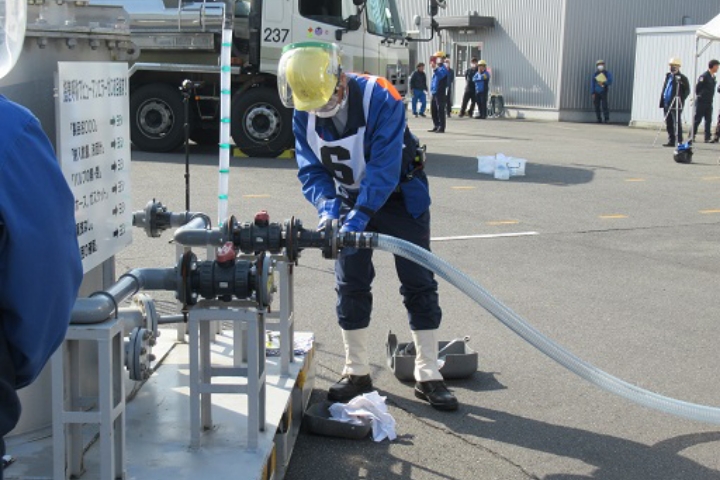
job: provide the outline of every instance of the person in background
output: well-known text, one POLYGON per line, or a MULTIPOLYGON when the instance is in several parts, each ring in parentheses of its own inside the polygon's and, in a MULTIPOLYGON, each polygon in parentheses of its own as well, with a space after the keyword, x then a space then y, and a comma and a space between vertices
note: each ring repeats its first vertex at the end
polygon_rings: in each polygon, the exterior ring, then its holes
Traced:
MULTIPOLYGON (((324 230, 330 221, 341 221, 340 232, 376 232, 397 237, 430 250, 430 199, 427 176, 415 164, 419 143, 407 126, 402 98, 393 85, 384 78, 346 74, 342 69, 340 51, 338 45, 307 42, 285 46, 278 67, 278 87, 281 100, 286 107, 295 109, 293 117, 298 175, 304 196, 318 211, 320 229, 324 230)), ((373 391, 368 353, 369 329, 373 306, 372 282, 375 276, 371 249, 342 248, 335 264, 337 301, 336 310, 345 349, 345 365, 341 378, 328 390, 328 399, 335 402, 347 402, 359 395, 373 391)), ((438 367, 438 342, 435 334, 443 318, 438 299, 437 285, 432 272, 409 260, 395 256, 395 266, 416 349, 414 395, 440 410, 457 410, 458 400, 446 387, 438 367)))
POLYGON ((465 72, 465 86, 459 117, 464 117, 467 111, 468 116, 472 117, 474 111, 476 94, 475 93, 475 85, 473 80, 474 76, 478 69, 478 62, 477 58, 473 57, 469 68, 465 72), (470 108, 467 110, 468 102, 470 102, 470 108))
POLYGON ((410 77, 409 83, 412 93, 412 107, 413 115, 417 118, 419 113, 420 117, 426 117, 425 113, 427 101, 426 96, 426 92, 428 91, 427 82, 427 77, 424 71, 425 67, 424 63, 421 62, 417 64, 416 69, 410 77), (418 114, 417 104, 420 101, 420 109, 418 114))
POLYGON ((487 64, 485 60, 480 60, 478 63, 478 70, 473 77, 473 82, 475 87, 476 97, 476 101, 480 119, 487 119, 487 110, 490 74, 487 70, 487 64))
POLYGON ((698 79, 696 86, 695 115, 693 129, 693 141, 700 124, 704 119, 705 124, 704 139, 705 143, 711 143, 711 128, 713 108, 713 102, 717 83, 716 78, 716 74, 720 65, 720 61, 713 59, 708 63, 708 70, 703 73, 698 79))
POLYGON ((609 117, 608 96, 609 88, 613 83, 613 76, 606 68, 604 60, 598 60, 596 63, 596 68, 591 80, 591 93, 596 115, 597 123, 603 123, 603 118, 605 123, 609 123, 609 117))
POLYGON ((446 68, 448 71, 448 82, 446 98, 447 98, 446 104, 447 110, 447 118, 450 118, 452 113, 453 99, 453 91, 455 75, 454 71, 451 67, 451 62, 449 58, 446 58, 444 63, 446 68))
MULTIPOLYGON (((39 122, 28 110, 0 96, 0 459, 5 453, 4 437, 16 426, 22 410, 16 391, 32 384, 52 354, 64 339, 83 274, 75 222, 75 200, 61 170, 50 143, 39 122)), ((0 480, 4 476, 0 467, 0 480)))
POLYGON ((682 128, 682 111, 684 107, 684 103, 690 92, 690 85, 687 77, 680 72, 681 62, 679 58, 670 58, 669 63, 670 70, 665 76, 660 101, 660 106, 663 110, 665 117, 668 140, 663 146, 668 147, 674 147, 676 143, 683 143, 682 128))
POLYGON ((431 113, 434 127, 428 132, 444 133, 446 125, 446 112, 447 92, 448 78, 449 74, 445 66, 444 61, 446 57, 444 52, 439 51, 435 53, 435 61, 430 90, 432 96, 431 113))

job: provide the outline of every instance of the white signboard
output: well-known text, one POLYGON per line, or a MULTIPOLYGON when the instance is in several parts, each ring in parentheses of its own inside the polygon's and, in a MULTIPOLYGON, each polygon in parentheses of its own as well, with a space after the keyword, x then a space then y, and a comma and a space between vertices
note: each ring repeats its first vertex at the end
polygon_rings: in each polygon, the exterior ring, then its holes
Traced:
POLYGON ((75 196, 76 229, 84 272, 89 271, 114 255, 131 243, 132 214, 130 200, 129 88, 127 63, 73 62, 59 62, 57 80, 57 120, 58 130, 57 153, 64 175, 75 196))

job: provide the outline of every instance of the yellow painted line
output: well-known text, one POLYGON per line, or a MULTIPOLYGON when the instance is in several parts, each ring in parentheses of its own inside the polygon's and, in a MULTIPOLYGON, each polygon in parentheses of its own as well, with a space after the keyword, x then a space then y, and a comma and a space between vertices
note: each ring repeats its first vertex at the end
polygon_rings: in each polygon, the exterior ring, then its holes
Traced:
POLYGON ((503 220, 499 221, 492 221, 486 222, 486 225, 492 226, 507 225, 515 225, 520 223, 519 221, 515 220, 503 220))
POLYGON ((627 182, 643 182, 646 180, 642 178, 630 178, 625 180, 627 182))
POLYGON ((700 213, 703 214, 715 214, 720 213, 720 209, 711 209, 709 210, 701 210, 700 213))
POLYGON ((244 195, 241 197, 246 198, 271 198, 271 195, 267 194, 247 194, 249 195, 244 195))
POLYGON ((563 182, 551 182, 550 185, 563 186, 567 185, 567 183, 563 182))
POLYGON ((710 176, 706 177, 702 177, 702 180, 705 181, 720 181, 720 176, 710 176))
POLYGON ((617 214, 610 214, 608 215, 600 215, 599 218, 604 219, 621 219, 628 218, 628 216, 627 215, 617 214))
POLYGON ((470 186, 453 186, 452 189, 457 190, 470 190, 475 189, 478 187, 470 186))

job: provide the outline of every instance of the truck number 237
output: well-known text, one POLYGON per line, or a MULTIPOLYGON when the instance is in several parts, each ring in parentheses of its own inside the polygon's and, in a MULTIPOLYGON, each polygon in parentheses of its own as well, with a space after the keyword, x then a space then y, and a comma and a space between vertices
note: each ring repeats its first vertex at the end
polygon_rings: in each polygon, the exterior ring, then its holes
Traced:
POLYGON ((264 34, 264 41, 267 42, 279 43, 280 42, 285 42, 289 34, 289 29, 281 29, 275 28, 273 29, 269 28, 265 28, 263 32, 264 34))

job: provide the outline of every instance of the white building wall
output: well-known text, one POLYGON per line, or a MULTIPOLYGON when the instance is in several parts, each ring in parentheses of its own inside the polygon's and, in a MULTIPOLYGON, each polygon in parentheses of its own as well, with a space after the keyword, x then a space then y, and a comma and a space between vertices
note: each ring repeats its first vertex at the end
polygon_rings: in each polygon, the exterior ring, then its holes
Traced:
MULTIPOLYGON (((668 60, 672 57, 679 57, 683 63, 681 72, 688 77, 693 89, 698 76, 706 70, 709 60, 714 58, 720 60, 720 42, 712 43, 698 59, 698 71, 694 74, 694 61, 696 41, 695 32, 699 26, 687 26, 689 27, 637 28, 637 47, 636 52, 634 84, 630 125, 638 127, 657 127, 663 124, 663 112, 659 107, 659 103, 665 74, 668 70, 668 60)), ((691 108, 686 108, 683 113, 683 120, 689 125, 691 114, 691 108)), ((715 114, 720 102, 715 99, 715 114)), ((700 40, 701 47, 708 42, 704 40, 700 40)))

